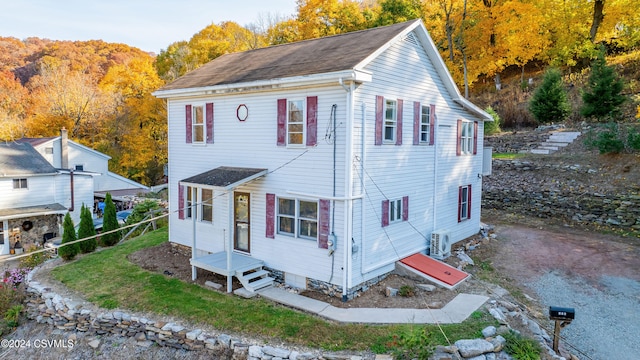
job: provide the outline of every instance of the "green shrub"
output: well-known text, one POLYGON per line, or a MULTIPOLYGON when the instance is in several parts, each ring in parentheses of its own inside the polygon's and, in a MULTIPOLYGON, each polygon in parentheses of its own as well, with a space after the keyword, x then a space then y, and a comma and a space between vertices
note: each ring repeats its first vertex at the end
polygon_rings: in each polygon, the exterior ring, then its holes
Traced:
POLYGON ((605 57, 605 50, 601 46, 596 60, 591 64, 591 74, 589 78, 587 87, 582 94, 583 105, 581 109, 581 114, 587 118, 594 118, 601 121, 616 119, 621 114, 621 105, 625 102, 626 98, 621 94, 624 86, 623 82, 619 79, 615 70, 612 66, 607 65, 605 57))
POLYGON ((620 153, 624 150, 625 146, 624 142, 621 140, 618 123, 609 123, 596 132, 592 129, 588 132, 584 142, 587 147, 591 149, 598 149, 600 154, 620 153))
POLYGON ((415 294, 415 288, 409 285, 402 285, 399 290, 398 293, 399 296, 406 297, 413 297, 415 294))
POLYGON ((428 359, 433 353, 435 346, 431 340, 433 337, 428 336, 426 328, 411 328, 406 332, 399 335, 393 335, 393 355, 395 359, 428 359))
POLYGON ((563 84, 561 71, 555 68, 550 68, 545 74, 541 85, 535 91, 529 104, 529 109, 537 121, 541 123, 563 122, 568 117, 571 112, 571 106, 568 100, 568 96, 563 84))
POLYGON ((34 251, 40 250, 36 246, 32 246, 24 249, 27 253, 35 252, 29 256, 24 257, 20 259, 20 267, 26 268, 30 268, 32 269, 39 265, 43 263, 47 260, 51 258, 51 252, 36 252, 34 251))
MULTIPOLYGON (((128 225, 136 224, 145 219, 145 218, 150 211, 156 210, 160 209, 160 205, 156 201, 152 200, 146 200, 138 204, 134 207, 131 213, 127 218, 126 223, 128 225)), ((135 230, 131 235, 134 237, 142 233, 147 224, 143 224, 135 230)), ((150 215, 153 217, 159 215, 159 213, 150 215)))
POLYGON ((64 245, 67 243, 77 240, 74 224, 71 218, 69 212, 65 216, 63 223, 63 231, 64 231, 61 243, 62 247, 58 248, 58 252, 59 256, 66 260, 72 260, 80 252, 80 248, 78 242, 70 245, 64 245))
POLYGON ((7 310, 4 314, 4 319, 8 327, 13 328, 17 327, 19 324, 19 319, 20 315, 24 308, 23 305, 17 304, 19 305, 14 305, 7 310))
MULTIPOLYGON (((116 210, 115 205, 112 200, 111 194, 107 192, 105 199, 105 207, 103 219, 103 226, 102 230, 104 234, 105 233, 119 228, 116 215, 116 210)), ((118 243, 121 235, 119 231, 115 232, 101 235, 101 241, 104 246, 112 246, 118 243)))
POLYGON ((511 331, 502 335, 506 340, 505 351, 510 355, 517 360, 539 360, 542 349, 541 345, 536 340, 524 337, 518 333, 511 331))
MULTIPOLYGON (((78 238, 82 239, 94 236, 96 235, 95 227, 93 221, 91 210, 83 204, 81 209, 80 222, 78 232, 78 238)), ((97 241, 95 237, 91 238, 91 239, 80 242, 79 246, 82 253, 89 253, 95 251, 97 245, 97 241)))
POLYGON ((484 134, 487 135, 493 135, 501 132, 500 125, 500 117, 494 109, 490 106, 484 110, 493 117, 494 122, 484 122, 484 134))
POLYGON ((636 151, 640 151, 640 132, 638 132, 638 130, 634 128, 630 128, 628 132, 627 139, 627 144, 628 148, 629 148, 636 151))

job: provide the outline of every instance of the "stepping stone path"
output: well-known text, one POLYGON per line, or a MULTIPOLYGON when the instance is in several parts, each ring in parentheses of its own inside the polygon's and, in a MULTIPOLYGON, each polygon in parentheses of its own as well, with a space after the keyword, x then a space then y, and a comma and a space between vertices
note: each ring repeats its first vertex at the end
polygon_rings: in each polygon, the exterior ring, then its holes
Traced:
POLYGON ((536 148, 530 150, 531 153, 536 154, 550 154, 570 144, 581 135, 581 132, 572 132, 558 131, 552 133, 549 137, 536 148))

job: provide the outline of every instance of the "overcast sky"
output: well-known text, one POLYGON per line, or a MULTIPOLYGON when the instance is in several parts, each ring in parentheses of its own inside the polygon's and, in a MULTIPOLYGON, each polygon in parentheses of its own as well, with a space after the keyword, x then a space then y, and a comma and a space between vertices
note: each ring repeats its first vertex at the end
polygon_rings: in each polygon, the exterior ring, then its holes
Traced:
POLYGON ((233 21, 243 26, 256 21, 261 17, 266 18, 270 15, 290 16, 296 13, 296 0, 2 0, 0 16, 0 36, 24 39, 28 37, 48 38, 54 40, 84 40, 99 39, 109 42, 124 43, 148 51, 158 53, 173 42, 190 39, 193 35, 212 23, 218 24, 223 21, 233 21))

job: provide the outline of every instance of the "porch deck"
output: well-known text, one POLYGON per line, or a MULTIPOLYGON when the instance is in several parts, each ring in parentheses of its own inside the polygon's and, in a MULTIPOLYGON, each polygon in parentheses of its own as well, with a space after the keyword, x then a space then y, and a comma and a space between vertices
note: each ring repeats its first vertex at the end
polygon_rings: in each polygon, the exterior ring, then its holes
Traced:
POLYGON ((192 266, 219 274, 225 276, 235 276, 239 271, 240 273, 261 267, 263 265, 263 261, 252 257, 233 252, 232 251, 231 269, 227 270, 227 252, 219 252, 189 260, 192 266))

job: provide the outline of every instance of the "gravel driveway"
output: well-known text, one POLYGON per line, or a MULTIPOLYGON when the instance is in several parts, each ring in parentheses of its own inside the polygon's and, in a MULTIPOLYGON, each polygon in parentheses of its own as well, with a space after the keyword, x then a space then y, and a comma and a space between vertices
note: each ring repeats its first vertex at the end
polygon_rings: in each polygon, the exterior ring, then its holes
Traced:
MULTIPOLYGON (((539 300, 546 317, 548 306, 574 307, 576 312, 576 319, 562 330, 561 351, 563 346, 582 359, 594 359, 603 360, 614 359, 623 360, 640 358, 640 343, 637 338, 640 333, 640 249, 637 244, 637 239, 628 239, 582 231, 567 227, 550 228, 545 226, 534 228, 516 225, 497 225, 496 232, 499 241, 492 259, 494 267, 501 273, 510 277, 528 293, 539 300)), ((547 320, 541 322, 552 336, 553 321, 547 320)))

